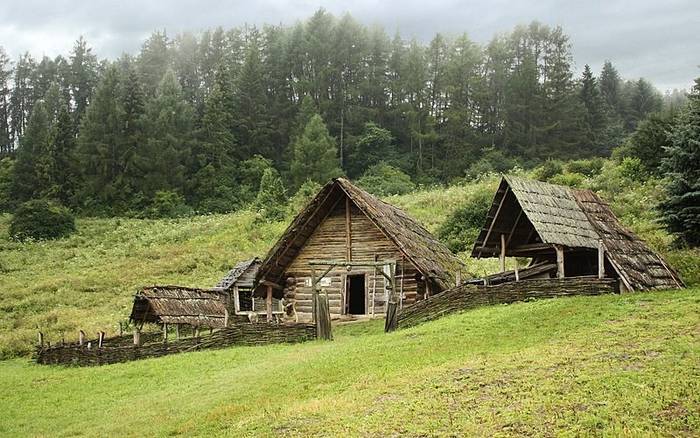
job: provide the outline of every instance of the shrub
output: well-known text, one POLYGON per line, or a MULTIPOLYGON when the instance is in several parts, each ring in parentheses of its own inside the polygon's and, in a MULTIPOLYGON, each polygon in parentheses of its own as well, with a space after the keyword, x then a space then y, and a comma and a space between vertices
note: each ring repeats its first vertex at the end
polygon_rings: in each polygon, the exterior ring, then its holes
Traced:
POLYGON ((415 185, 409 176, 401 170, 385 163, 379 163, 368 168, 357 182, 358 185, 370 193, 381 196, 398 195, 409 193, 415 189, 415 185))
POLYGON ((184 198, 178 193, 171 191, 157 191, 155 194, 150 206, 146 211, 146 215, 151 218, 173 218, 185 216, 192 214, 192 209, 186 205, 184 198))
POLYGON ((438 229, 438 237, 455 253, 464 251, 475 241, 479 231, 485 222, 487 214, 491 206, 493 194, 490 190, 483 188, 473 194, 468 201, 453 212, 438 229))
POLYGON ((572 187, 582 187, 585 180, 585 176, 581 174, 577 173, 564 173, 557 175, 553 176, 549 181, 553 184, 557 184, 572 187))
POLYGON ((294 215, 301 211, 319 191, 323 187, 318 183, 312 180, 308 180, 303 183, 289 202, 289 214, 294 215))
POLYGON ((567 172, 572 173, 578 173, 584 175, 588 177, 592 177, 600 174, 602 170, 605 159, 598 157, 595 158, 578 160, 574 160, 567 163, 565 167, 567 172))
POLYGON ((270 221, 277 221, 283 219, 286 206, 286 192, 279 174, 274 168, 269 168, 264 171, 261 179, 259 191, 255 203, 255 207, 264 219, 270 221))
POLYGON ((563 165, 561 161, 557 160, 548 160, 533 170, 533 177, 539 181, 548 182, 554 177, 563 173, 563 165))
POLYGON ((518 161, 508 156, 501 151, 496 149, 492 149, 485 152, 483 156, 478 161, 474 162, 466 172, 466 176, 471 179, 476 179, 481 177, 486 174, 499 173, 504 173, 518 166, 518 161))
POLYGON ((18 240, 35 239, 40 240, 61 238, 69 235, 75 231, 75 224, 74 217, 68 209, 62 206, 43 200, 31 200, 20 205, 14 214, 10 224, 9 233, 12 238, 18 240))

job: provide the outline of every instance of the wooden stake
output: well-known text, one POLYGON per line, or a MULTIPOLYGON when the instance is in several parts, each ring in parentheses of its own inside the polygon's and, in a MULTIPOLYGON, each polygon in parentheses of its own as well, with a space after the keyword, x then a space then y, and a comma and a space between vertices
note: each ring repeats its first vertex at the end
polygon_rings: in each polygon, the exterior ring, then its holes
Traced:
POLYGON ((141 344, 140 329, 139 329, 136 327, 135 326, 133 333, 133 342, 135 346, 140 346, 141 344))
POLYGON ((268 285, 267 288, 266 305, 267 321, 270 322, 272 321, 272 287, 268 285))
POLYGON ((105 332, 101 331, 99 332, 98 333, 98 348, 102 348, 104 340, 105 332))
POLYGON ((555 245, 556 256, 557 266, 557 274, 558 278, 564 278, 565 276, 564 254, 564 250, 562 246, 560 245, 555 245))
POLYGON ((602 239, 600 239, 598 243, 598 278, 602 280, 605 276, 605 268, 604 264, 605 256, 605 251, 602 239))
POLYGON ((42 332, 39 332, 38 335, 38 342, 40 347, 43 347, 44 345, 44 336, 42 332))
POLYGON ((224 327, 228 327, 229 319, 229 314, 228 309, 224 309, 224 327))
POLYGON ((180 323, 177 323, 175 327, 176 337, 176 339, 180 340, 180 323))
POLYGON ((501 272, 505 272, 505 260, 506 252, 505 235, 501 233, 501 243, 499 260, 500 264, 500 270, 501 272))
POLYGON ((517 282, 519 281, 519 277, 518 262, 516 257, 515 262, 514 272, 515 274, 515 281, 517 282))
POLYGON ((79 344, 81 347, 84 343, 85 334, 83 330, 79 330, 79 344))
POLYGON ((169 324, 165 323, 163 325, 163 341, 167 342, 168 338, 168 325, 169 324))

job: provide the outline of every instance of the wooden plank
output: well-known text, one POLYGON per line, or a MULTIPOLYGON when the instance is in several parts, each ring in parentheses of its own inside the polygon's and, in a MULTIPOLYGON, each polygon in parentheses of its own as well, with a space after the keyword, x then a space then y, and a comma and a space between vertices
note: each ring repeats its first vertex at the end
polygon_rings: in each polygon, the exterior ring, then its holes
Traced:
POLYGON ((346 196, 345 201, 345 211, 346 233, 346 259, 348 262, 352 261, 352 246, 351 223, 351 215, 350 198, 346 196))
POLYGON ((557 267, 557 278, 565 278, 564 252, 563 247, 560 245, 554 245, 556 253, 557 267))
POLYGON ((505 272, 505 267, 506 247, 506 243, 505 241, 506 239, 504 234, 501 234, 500 237, 501 243, 499 259, 500 265, 500 272, 505 272))
POLYGON ((273 317, 272 314, 272 289, 273 289, 271 285, 267 285, 266 304, 266 310, 267 322, 271 322, 273 317))
POLYGON ((603 243, 602 239, 600 239, 598 245, 598 278, 601 279, 605 277, 605 268, 604 264, 605 256, 605 252, 603 243))

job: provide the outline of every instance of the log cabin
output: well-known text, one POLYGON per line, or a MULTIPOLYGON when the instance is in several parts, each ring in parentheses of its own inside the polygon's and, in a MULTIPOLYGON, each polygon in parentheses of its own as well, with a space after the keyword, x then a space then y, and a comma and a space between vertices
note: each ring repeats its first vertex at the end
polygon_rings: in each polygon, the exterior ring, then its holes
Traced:
POLYGON ((685 285, 672 267, 637 236, 621 224, 607 204, 591 190, 583 190, 510 176, 502 178, 487 216, 486 222, 473 246, 472 257, 499 257, 501 272, 482 280, 492 284, 528 278, 595 276, 602 278, 612 277, 618 279, 622 291, 633 291, 655 289, 681 288, 685 285), (530 258, 530 265, 522 270, 505 271, 506 257, 530 258))
POLYGON ((342 178, 336 178, 326 184, 295 218, 264 259, 257 273, 255 295, 269 300, 283 299, 286 313, 298 320, 309 320, 313 318, 312 295, 315 290, 328 296, 331 317, 336 319, 385 314, 390 299, 394 298, 400 307, 455 286, 459 281, 464 270, 464 264, 418 222, 399 209, 377 198, 342 178))

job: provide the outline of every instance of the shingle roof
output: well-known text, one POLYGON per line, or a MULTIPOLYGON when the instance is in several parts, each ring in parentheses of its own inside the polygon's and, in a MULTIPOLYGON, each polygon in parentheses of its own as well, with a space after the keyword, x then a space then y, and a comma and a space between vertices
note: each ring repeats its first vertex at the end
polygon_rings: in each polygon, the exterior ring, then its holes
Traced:
POLYGON ((240 262, 233 267, 214 287, 218 289, 227 289, 231 287, 241 276, 243 274, 251 268, 257 272, 258 265, 260 264, 260 259, 256 257, 251 259, 240 262))
POLYGON ((322 220, 326 211, 339 196, 348 196, 357 206, 399 249, 414 265, 418 270, 444 288, 452 287, 455 283, 456 272, 462 269, 463 263, 453 255, 447 247, 438 240, 418 222, 399 209, 375 197, 343 178, 336 178, 325 185, 315 197, 292 222, 279 240, 265 258, 258 274, 258 279, 264 278, 279 283, 285 266, 293 259, 286 254, 292 246, 298 250, 322 220))
MULTIPOLYGON (((503 179, 487 217, 487 221, 475 243, 472 253, 473 257, 481 256, 488 231, 497 217, 498 205, 508 192, 512 193, 519 207, 530 222, 544 244, 560 245, 572 248, 582 248, 597 249, 601 240, 604 247, 607 259, 613 266, 626 287, 631 290, 684 287, 677 273, 656 253, 640 239, 620 223, 610 208, 603 200, 590 190, 579 190, 557 185, 510 176, 503 179)), ((508 213, 513 216, 513 210, 508 213)))

